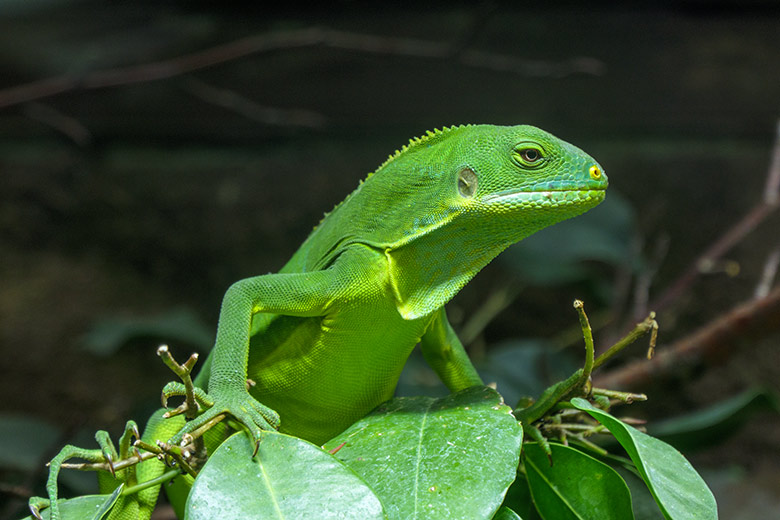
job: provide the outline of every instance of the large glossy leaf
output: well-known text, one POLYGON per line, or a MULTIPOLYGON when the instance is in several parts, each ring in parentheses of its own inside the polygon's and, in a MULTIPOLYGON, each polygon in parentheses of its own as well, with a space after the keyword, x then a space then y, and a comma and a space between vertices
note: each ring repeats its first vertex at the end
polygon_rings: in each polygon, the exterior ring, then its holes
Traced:
POLYGON ((570 402, 577 408, 588 413, 606 427, 623 447, 631 458, 665 516, 669 519, 697 519, 708 520, 717 518, 717 507, 714 497, 704 481, 686 459, 675 448, 620 421, 608 413, 594 407, 584 399, 576 398, 570 402))
POLYGON ((245 432, 233 435, 215 451, 196 479, 186 505, 185 520, 240 519, 258 518, 269 519, 377 519, 384 518, 380 501, 358 476, 332 456, 306 441, 274 432, 268 432, 260 444, 256 458, 252 458, 252 446, 245 432))
MULTIPOLYGON (((123 486, 121 485, 116 488, 112 494, 92 495, 83 496, 71 499, 59 500, 60 520, 101 520, 110 510, 112 506, 122 492, 123 486)), ((49 520, 50 516, 50 509, 46 508, 40 512, 44 520, 49 520)), ((33 516, 28 516, 21 520, 34 520, 33 516)))
POLYGON ((501 504, 506 490, 515 478, 522 438, 522 429, 498 394, 490 388, 474 387, 445 398, 436 399, 426 397, 396 398, 381 406, 371 414, 334 439, 326 443, 326 450, 342 446, 336 455, 364 478, 384 503, 389 519, 462 519, 475 520, 491 518, 501 504))
POLYGON ((613 469, 579 450, 558 444, 551 444, 553 465, 537 443, 526 443, 524 447, 524 455, 523 460, 533 499, 538 511, 545 520, 625 520, 634 519, 633 515, 630 494, 625 482, 613 469))
POLYGON ((747 391, 702 410, 691 413, 681 417, 677 417, 651 424, 648 428, 648 433, 669 443, 680 449, 688 450, 693 449, 699 449, 722 441, 729 435, 733 433, 750 418, 755 414, 764 411, 780 411, 777 397, 769 392, 756 389, 747 391))

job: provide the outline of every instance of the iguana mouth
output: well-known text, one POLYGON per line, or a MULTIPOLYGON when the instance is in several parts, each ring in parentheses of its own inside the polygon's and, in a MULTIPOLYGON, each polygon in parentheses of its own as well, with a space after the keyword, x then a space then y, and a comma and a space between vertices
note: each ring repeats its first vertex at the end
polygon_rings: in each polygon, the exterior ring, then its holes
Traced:
POLYGON ((510 203, 552 205, 577 204, 581 203, 599 201, 603 199, 605 195, 605 188, 590 188, 588 189, 575 189, 547 190, 533 191, 511 190, 507 190, 485 196, 482 201, 486 203, 492 204, 505 202, 510 203))

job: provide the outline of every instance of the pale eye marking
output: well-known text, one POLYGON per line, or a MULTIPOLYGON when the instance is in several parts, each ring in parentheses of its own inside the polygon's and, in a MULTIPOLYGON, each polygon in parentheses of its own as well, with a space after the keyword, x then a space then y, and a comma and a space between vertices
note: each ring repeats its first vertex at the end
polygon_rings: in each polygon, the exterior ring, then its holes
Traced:
POLYGON ((478 181, 476 174, 469 168, 465 168, 459 172, 458 179, 458 190, 460 195, 465 198, 472 198, 477 191, 478 181))

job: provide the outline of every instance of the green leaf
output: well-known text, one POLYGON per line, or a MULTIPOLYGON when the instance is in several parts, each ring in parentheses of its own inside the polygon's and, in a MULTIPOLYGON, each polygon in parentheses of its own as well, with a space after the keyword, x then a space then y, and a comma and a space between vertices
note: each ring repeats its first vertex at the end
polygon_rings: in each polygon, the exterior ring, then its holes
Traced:
MULTIPOLYGON (((124 486, 121 485, 116 488, 112 494, 91 495, 83 496, 71 499, 63 499, 59 500, 60 520, 101 520, 110 510, 121 493, 124 486)), ((50 516, 50 509, 46 508, 40 512, 44 520, 49 520, 50 516)), ((31 516, 27 516, 21 520, 36 520, 31 516)))
POLYGON ((120 484, 108 497, 103 503, 99 509, 93 516, 91 520, 100 520, 110 511, 112 507, 116 502, 123 490, 125 486, 124 484, 120 484))
POLYGON ((523 520, 519 515, 509 508, 505 506, 502 506, 493 518, 493 520, 523 520))
POLYGON ((525 443, 524 448, 524 455, 523 459, 530 488, 538 511, 545 520, 583 519, 604 520, 626 520, 634 518, 632 510, 631 497, 625 482, 615 471, 605 464, 576 449, 558 444, 550 444, 553 465, 537 443, 525 443))
POLYGON ((245 433, 239 432, 228 439, 212 455, 196 479, 186 505, 185 520, 210 520, 216 518, 350 518, 365 519, 384 518, 380 502, 364 482, 351 470, 323 450, 303 440, 274 432, 266 432, 256 457, 252 458, 253 446, 245 433))
POLYGON ((607 428, 626 451, 640 473, 666 518, 671 519, 717 519, 717 505, 710 489, 688 461, 673 447, 630 426, 623 423, 606 412, 596 408, 584 399, 576 398, 571 401, 573 406, 588 413, 607 428))
POLYGON ((42 459, 53 447, 62 434, 55 426, 34 417, 10 414, 1 414, 0 422, 0 467, 30 472, 38 469, 42 464, 42 459))
POLYGON ((669 443, 682 450, 698 449, 721 442, 729 435, 733 433, 751 417, 755 414, 764 411, 780 412, 780 407, 776 396, 770 392, 754 389, 744 392, 731 398, 702 410, 681 417, 677 417, 655 423, 648 427, 648 433, 669 443))
POLYGON ((363 477, 384 503, 389 519, 449 518, 474 520, 491 518, 501 504, 507 489, 515 477, 522 440, 522 429, 496 391, 486 387, 474 387, 441 399, 425 397, 397 398, 382 405, 372 413, 326 444, 325 449, 341 448, 335 455, 363 477))

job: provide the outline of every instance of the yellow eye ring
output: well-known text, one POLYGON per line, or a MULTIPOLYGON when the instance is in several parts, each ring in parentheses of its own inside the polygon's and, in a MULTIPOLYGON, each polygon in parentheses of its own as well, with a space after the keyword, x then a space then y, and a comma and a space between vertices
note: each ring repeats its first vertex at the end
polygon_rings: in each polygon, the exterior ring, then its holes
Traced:
POLYGON ((595 180, 599 180, 601 178, 602 174, 601 170, 598 166, 594 165, 590 167, 589 172, 591 178, 595 180))

